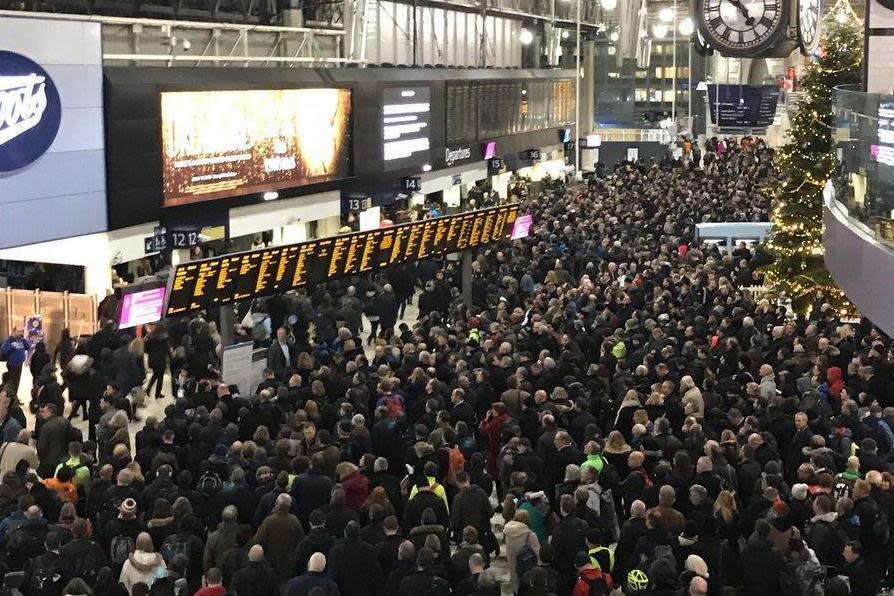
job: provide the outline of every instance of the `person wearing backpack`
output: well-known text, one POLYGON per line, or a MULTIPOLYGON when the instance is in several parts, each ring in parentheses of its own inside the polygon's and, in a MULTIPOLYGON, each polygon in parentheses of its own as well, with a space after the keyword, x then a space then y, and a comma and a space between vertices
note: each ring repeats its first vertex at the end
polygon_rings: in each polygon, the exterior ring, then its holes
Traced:
POLYGON ((214 567, 221 568, 223 560, 228 552, 236 548, 238 543, 237 536, 239 526, 238 521, 238 511, 235 506, 229 505, 224 508, 221 514, 221 522, 217 529, 209 534, 203 554, 203 568, 205 572, 214 567))
POLYGON ((846 539, 837 521, 837 513, 833 511, 833 503, 829 495, 818 495, 813 502, 813 510, 815 515, 806 523, 805 533, 806 542, 815 553, 819 561, 823 566, 840 567, 842 562, 842 554, 846 539))
POLYGON ((493 510, 489 498, 480 487, 471 484, 468 474, 464 471, 459 471, 456 476, 456 481, 460 491, 454 497, 450 511, 450 523, 451 529, 456 536, 466 527, 470 525, 476 529, 479 536, 485 536, 491 529, 491 519, 493 515, 493 510))
POLYGON ((608 596, 613 589, 613 582, 610 575, 595 568, 591 563, 589 555, 586 552, 582 551, 575 556, 574 563, 578 576, 570 596, 608 596))
POLYGON ((96 585, 100 569, 108 565, 108 557, 98 543, 89 536, 89 523, 86 519, 78 518, 73 523, 71 527, 72 539, 60 548, 60 562, 66 581, 75 578, 81 578, 90 585, 96 585))
POLYGON ((66 580, 63 572, 60 551, 61 535, 55 531, 51 531, 46 536, 44 543, 45 552, 39 556, 28 560, 24 567, 24 576, 21 586, 21 592, 27 596, 61 596, 66 580))
POLYGON ((555 566, 560 575, 560 593, 568 593, 573 589, 577 576, 574 565, 575 557, 578 552, 587 550, 586 539, 589 527, 585 521, 576 515, 576 507, 574 499, 571 495, 563 495, 560 500, 560 520, 553 533, 550 543, 555 550, 556 556, 555 566))
POLYGON ((73 474, 72 480, 77 488, 79 497, 85 497, 90 488, 92 477, 92 463, 89 458, 83 452, 83 447, 81 442, 73 441, 68 444, 68 459, 59 464, 55 470, 54 475, 63 467, 69 468, 73 474))
POLYGON ((529 570, 537 565, 540 543, 536 534, 530 529, 530 515, 524 510, 517 512, 514 518, 505 525, 503 531, 505 542, 505 552, 510 573, 509 587, 512 593, 518 592, 519 578, 529 570))
POLYGON ((186 577, 190 594, 200 588, 202 578, 204 545, 201 539, 196 534, 198 522, 192 516, 188 516, 176 522, 176 530, 163 541, 159 550, 168 567, 173 566, 175 559, 179 556, 185 557, 187 562, 186 571, 186 577))
POLYGON ((129 498, 121 502, 118 517, 108 521, 102 530, 101 537, 114 571, 120 570, 130 553, 134 550, 137 537, 148 528, 137 517, 137 505, 135 499, 129 498))
POLYGON ((859 519, 859 542, 863 546, 867 569, 873 577, 880 580, 884 574, 886 568, 888 553, 887 546, 890 541, 890 529, 888 517, 871 496, 871 485, 866 479, 860 479, 854 483, 852 494, 854 505, 854 513, 859 519))
POLYGON ((26 562, 44 552, 44 543, 49 530, 49 526, 40 509, 37 505, 31 505, 24 511, 24 520, 14 529, 8 532, 6 538, 6 558, 5 562, 9 569, 15 570, 23 568, 26 562))

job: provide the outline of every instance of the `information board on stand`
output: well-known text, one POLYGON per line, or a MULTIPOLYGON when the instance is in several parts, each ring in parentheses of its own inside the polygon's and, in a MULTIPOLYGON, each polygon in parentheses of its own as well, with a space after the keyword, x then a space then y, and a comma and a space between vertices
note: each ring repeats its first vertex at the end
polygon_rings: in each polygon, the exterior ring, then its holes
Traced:
POLYGON ((224 347, 223 351, 221 376, 231 385, 236 385, 241 396, 251 396, 263 379, 263 372, 267 365, 265 349, 254 349, 252 341, 224 347))
POLYGON ((171 274, 165 314, 169 316, 192 312, 237 301, 267 296, 346 275, 354 275, 383 268, 395 263, 410 262, 457 252, 510 238, 517 218, 519 205, 515 203, 501 206, 372 230, 179 264, 171 274))

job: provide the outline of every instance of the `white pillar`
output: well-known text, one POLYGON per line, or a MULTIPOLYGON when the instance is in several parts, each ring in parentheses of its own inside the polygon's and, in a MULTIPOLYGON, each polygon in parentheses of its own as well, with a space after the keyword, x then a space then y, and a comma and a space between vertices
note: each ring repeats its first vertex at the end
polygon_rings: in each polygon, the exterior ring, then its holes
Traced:
POLYGON ((306 224, 302 222, 298 222, 284 226, 281 230, 281 240, 282 244, 293 244, 306 241, 307 239, 307 233, 306 224))
POLYGON ((85 292, 97 296, 97 302, 102 300, 107 294, 107 290, 112 289, 112 270, 108 262, 99 261, 84 266, 85 292))

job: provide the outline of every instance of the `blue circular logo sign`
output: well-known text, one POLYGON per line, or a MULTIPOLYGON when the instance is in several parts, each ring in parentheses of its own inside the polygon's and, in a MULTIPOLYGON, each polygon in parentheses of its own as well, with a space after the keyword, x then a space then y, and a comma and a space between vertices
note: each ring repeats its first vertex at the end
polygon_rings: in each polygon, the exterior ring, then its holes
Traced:
POLYGON ((25 167, 34 162, 48 150, 57 135, 61 120, 61 104, 58 90, 47 72, 39 65, 25 56, 7 51, 0 51, 0 173, 11 172, 25 167))

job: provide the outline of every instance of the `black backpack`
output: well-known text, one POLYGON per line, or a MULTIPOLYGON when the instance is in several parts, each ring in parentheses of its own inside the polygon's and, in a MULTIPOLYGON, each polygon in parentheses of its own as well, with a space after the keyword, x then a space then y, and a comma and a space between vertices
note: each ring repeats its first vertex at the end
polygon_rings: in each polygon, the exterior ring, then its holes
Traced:
POLYGON ((538 563, 538 556, 537 554, 530 545, 527 537, 525 542, 520 549, 516 556, 516 573, 519 578, 523 577, 526 572, 535 567, 538 563))
POLYGON ((172 566, 177 555, 184 555, 189 561, 190 555, 190 544, 189 539, 191 535, 184 535, 177 533, 168 536, 162 543, 160 551, 168 568, 172 566))
POLYGON ((26 589, 29 596, 61 596, 65 585, 65 580, 58 563, 58 556, 53 553, 47 553, 34 560, 34 570, 29 579, 26 589))
POLYGON ((110 545, 110 559, 114 565, 123 565, 127 560, 130 554, 134 552, 135 548, 134 540, 130 536, 124 535, 119 535, 112 538, 110 545))
POLYGON ((200 493, 206 496, 214 496, 221 490, 223 485, 220 476, 215 472, 208 470, 199 479, 196 488, 200 493))
POLYGON ((872 529, 874 537, 878 540, 879 544, 886 545, 890 539, 890 527, 887 515, 880 507, 876 507, 875 518, 872 529))
POLYGON ((70 571, 70 577, 79 577, 85 581, 88 586, 96 585, 99 571, 107 564, 107 560, 102 549, 99 545, 92 543, 90 548, 80 557, 74 562, 74 566, 70 571))

